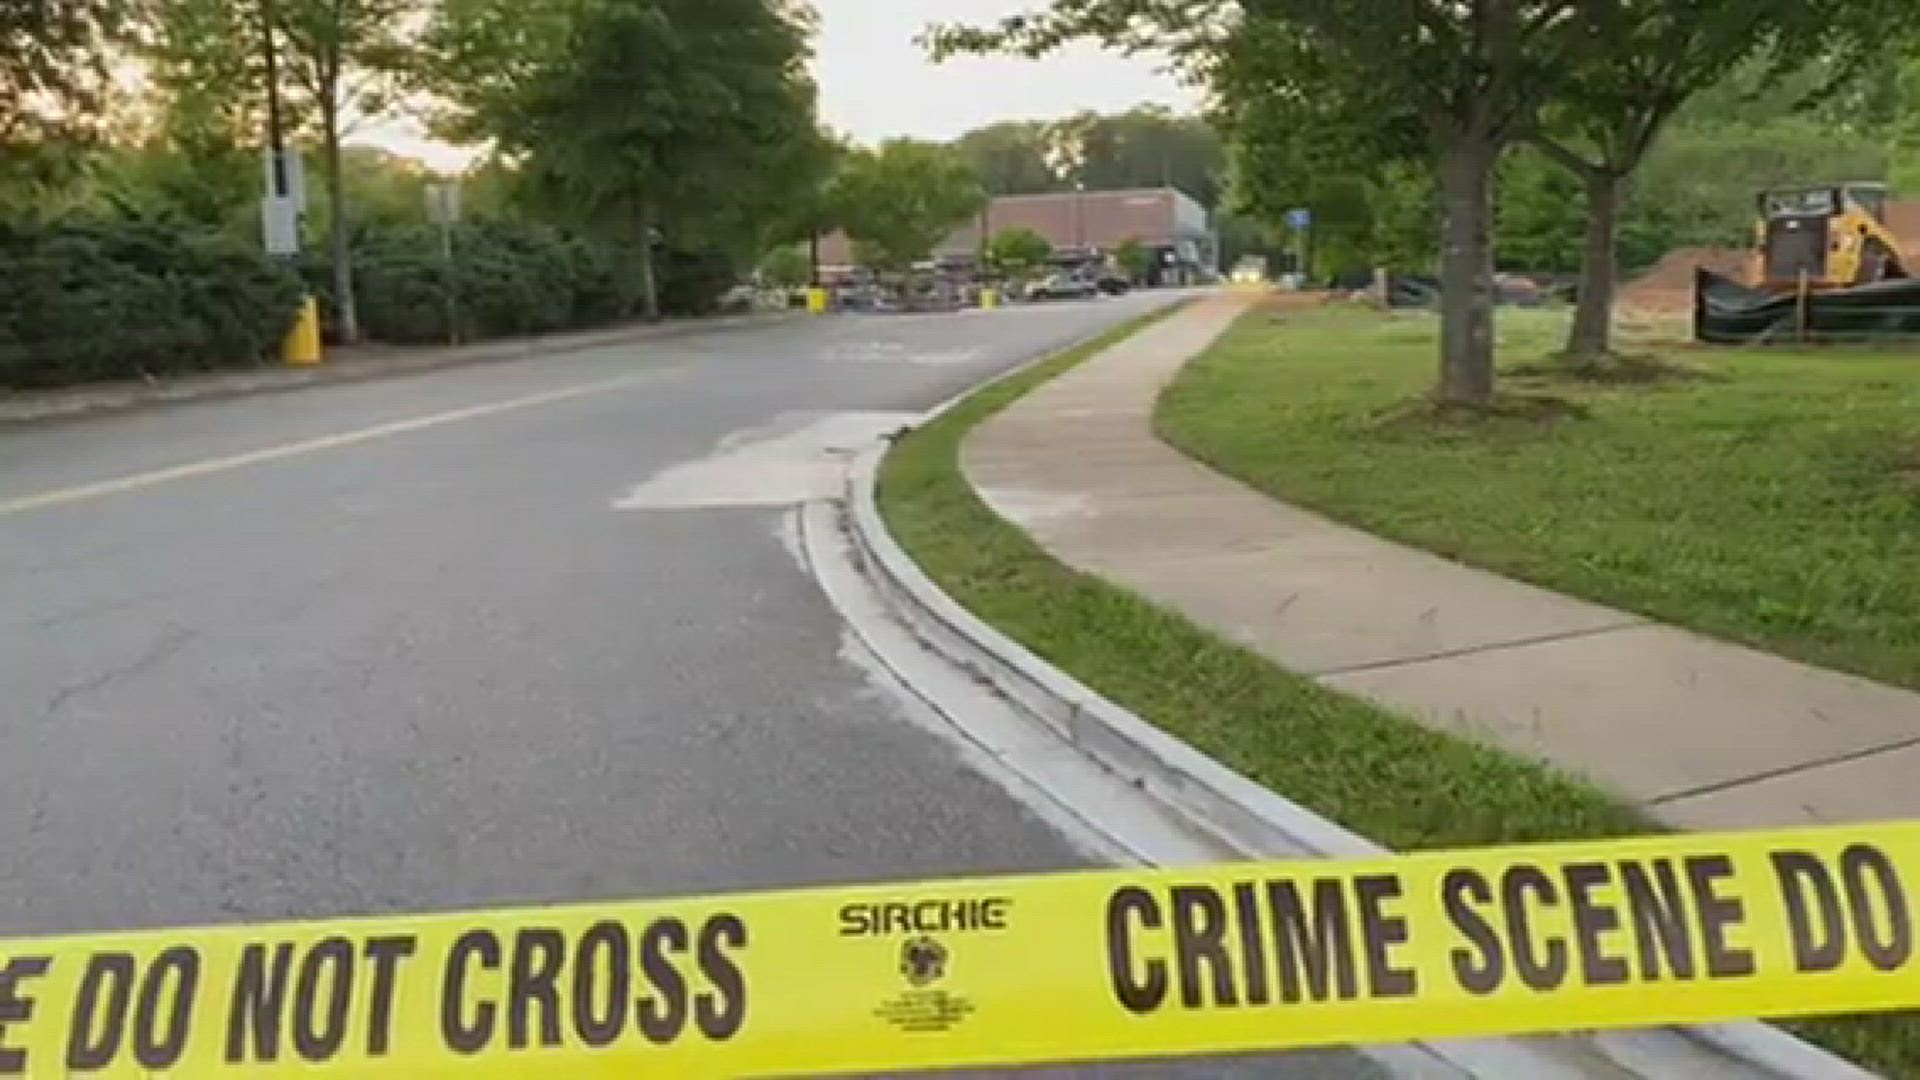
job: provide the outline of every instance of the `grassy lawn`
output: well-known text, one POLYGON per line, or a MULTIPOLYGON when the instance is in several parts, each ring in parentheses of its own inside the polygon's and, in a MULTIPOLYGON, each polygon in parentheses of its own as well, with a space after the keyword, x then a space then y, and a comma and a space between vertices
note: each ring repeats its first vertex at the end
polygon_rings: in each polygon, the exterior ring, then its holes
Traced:
MULTIPOLYGON (((1443 424, 1404 414, 1404 403, 1430 386, 1434 369, 1433 322, 1426 316, 1321 309, 1289 312, 1254 311, 1176 380, 1161 400, 1156 422, 1164 439, 1258 488, 1376 532, 1536 583, 1819 664, 1920 689, 1920 352, 1665 349, 1704 378, 1606 387, 1538 376, 1505 378, 1508 392, 1561 397, 1586 415, 1549 421, 1512 416, 1443 424)), ((1502 313, 1502 363, 1537 362, 1558 343, 1562 322, 1555 314, 1502 313)))
MULTIPOLYGON (((1543 766, 1439 733, 1360 701, 1330 692, 1123 590, 1063 566, 981 503, 959 469, 958 448, 968 431, 1031 389, 1139 328, 1144 319, 985 389, 898 443, 882 466, 879 508, 896 538, 942 588, 979 616, 1105 695, 1235 769, 1379 842, 1402 849, 1620 835, 1653 829, 1644 818, 1596 789, 1543 766)), ((1920 1019, 1900 1015, 1826 1020, 1793 1025, 1795 1030, 1890 1076, 1920 1076, 1920 1019)), ((1241 328, 1238 338, 1267 329, 1257 321, 1241 328)))

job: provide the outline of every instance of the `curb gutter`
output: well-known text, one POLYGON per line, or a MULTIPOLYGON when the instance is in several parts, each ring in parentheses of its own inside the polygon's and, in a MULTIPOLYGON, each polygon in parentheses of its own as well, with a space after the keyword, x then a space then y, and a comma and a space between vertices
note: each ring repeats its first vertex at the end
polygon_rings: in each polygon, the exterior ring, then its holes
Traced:
MULTIPOLYGON (((875 499, 878 466, 886 450, 878 447, 861 455, 849 472, 847 494, 849 529, 877 587, 934 650, 987 681, 1021 710, 1074 747, 1246 858, 1365 858, 1391 854, 1385 848, 1249 780, 1098 694, 969 613, 926 576, 886 530, 875 499)), ((1765 1023, 1743 1022, 1542 1038, 1445 1041, 1423 1044, 1428 1051, 1471 1076, 1611 1075, 1637 1077, 1756 1076, 1795 1080, 1870 1080, 1873 1074, 1765 1023)))

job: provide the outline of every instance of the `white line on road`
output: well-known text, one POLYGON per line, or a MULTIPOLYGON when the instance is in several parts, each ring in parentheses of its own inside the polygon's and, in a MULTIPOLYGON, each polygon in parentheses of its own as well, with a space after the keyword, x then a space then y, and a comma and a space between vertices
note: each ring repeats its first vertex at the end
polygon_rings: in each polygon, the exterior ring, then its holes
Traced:
POLYGON ((0 501, 0 517, 96 499, 176 481, 213 474, 431 428, 619 389, 658 377, 660 371, 655 370, 507 399, 210 459, 0 501))
POLYGON ((896 412, 783 413, 771 424, 727 435, 712 455, 666 467, 613 504, 617 510, 645 510, 784 505, 838 497, 844 489, 847 461, 882 438, 922 421, 922 412, 896 412))

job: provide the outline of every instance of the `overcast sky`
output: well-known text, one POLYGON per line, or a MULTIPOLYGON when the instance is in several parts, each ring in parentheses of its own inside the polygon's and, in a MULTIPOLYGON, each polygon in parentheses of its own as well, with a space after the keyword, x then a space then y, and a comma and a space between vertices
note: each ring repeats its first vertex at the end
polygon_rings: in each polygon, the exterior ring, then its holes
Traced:
MULTIPOLYGON (((1006 119, 1052 119, 1084 110, 1118 112, 1143 102, 1163 103, 1187 111, 1198 106, 1198 93, 1162 70, 1154 58, 1120 56, 1089 46, 1076 47, 1038 62, 1003 58, 965 58, 934 65, 913 39, 934 21, 986 24, 1006 15, 1043 6, 1045 0, 814 0, 823 20, 816 65, 823 120, 834 129, 868 144, 896 134, 947 140, 975 127, 1006 119)), ((352 141, 374 142, 422 159, 439 169, 459 169, 471 154, 431 143, 405 122, 387 122, 368 129, 352 141)))
POLYGON ((1040 61, 1000 58, 965 58, 934 65, 913 39, 932 21, 987 24, 1007 15, 1044 6, 1044 0, 814 0, 823 18, 816 70, 821 89, 823 117, 829 125, 866 143, 897 134, 946 139, 997 120, 1058 117, 1083 110, 1120 111, 1142 102, 1158 102, 1189 110, 1197 105, 1197 94, 1157 68, 1156 60, 1104 52, 1092 46, 1080 46, 1040 61))

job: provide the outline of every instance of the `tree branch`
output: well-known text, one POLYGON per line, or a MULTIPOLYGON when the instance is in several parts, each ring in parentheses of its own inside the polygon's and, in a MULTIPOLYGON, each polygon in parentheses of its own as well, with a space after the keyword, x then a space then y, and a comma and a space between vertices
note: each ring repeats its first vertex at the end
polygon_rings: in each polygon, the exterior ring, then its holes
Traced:
POLYGON ((1557 164, 1583 177, 1589 177, 1611 171, 1606 164, 1594 164, 1535 126, 1520 133, 1521 140, 1536 147, 1557 164))

